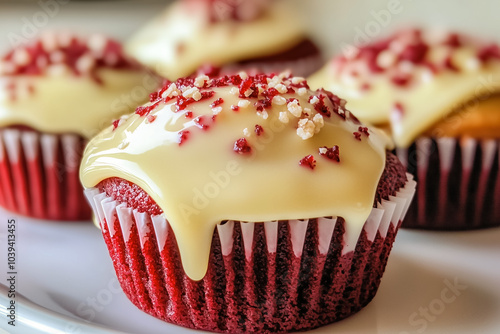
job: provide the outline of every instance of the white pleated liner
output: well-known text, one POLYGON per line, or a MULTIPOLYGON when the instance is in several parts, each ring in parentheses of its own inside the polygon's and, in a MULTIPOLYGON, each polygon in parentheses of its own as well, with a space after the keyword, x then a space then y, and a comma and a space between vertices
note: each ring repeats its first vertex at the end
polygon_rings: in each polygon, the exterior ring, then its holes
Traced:
MULTIPOLYGON (((91 188, 84 191, 102 227, 105 223, 112 237, 115 233, 114 227, 115 221, 115 213, 119 221, 125 243, 129 238, 131 229, 135 219, 142 246, 143 247, 149 233, 148 222, 152 222, 159 250, 163 250, 168 234, 168 223, 163 215, 152 216, 127 207, 123 204, 119 205, 104 193, 99 192, 96 188, 91 188)), ((395 196, 390 196, 390 200, 383 200, 377 207, 373 209, 365 224, 364 229, 370 242, 375 239, 377 232, 385 238, 391 224, 396 228, 407 212, 415 191, 416 183, 411 175, 407 174, 408 180, 404 188, 400 189, 395 196)), ((319 240, 318 249, 322 255, 327 254, 337 219, 335 218, 317 218, 319 240)), ((292 245, 295 256, 301 257, 308 224, 308 220, 289 220, 292 245)), ((223 255, 228 255, 232 253, 233 241, 234 221, 229 221, 217 227, 223 255)), ((263 222, 265 232, 268 252, 275 253, 277 249, 278 233, 278 221, 273 221, 263 222)), ((254 227, 255 222, 244 222, 241 226, 246 257, 250 259, 253 247, 254 227)), ((343 254, 354 250, 355 244, 344 244, 343 254)), ((353 237, 344 235, 344 241, 353 237)))

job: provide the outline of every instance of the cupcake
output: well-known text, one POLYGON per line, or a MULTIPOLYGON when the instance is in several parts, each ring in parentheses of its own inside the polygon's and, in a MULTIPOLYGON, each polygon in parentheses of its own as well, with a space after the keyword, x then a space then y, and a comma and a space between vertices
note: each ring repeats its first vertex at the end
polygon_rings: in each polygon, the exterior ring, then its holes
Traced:
POLYGON ((249 76, 241 74, 210 79, 206 76, 176 80, 152 95, 149 103, 138 108, 134 114, 119 121, 90 142, 84 153, 80 173, 85 192, 97 217, 120 283, 128 298, 140 309, 167 322, 186 327, 224 333, 268 333, 307 330, 345 318, 363 308, 375 295, 397 231, 413 196, 415 183, 395 156, 387 151, 388 139, 382 132, 366 128, 344 107, 345 101, 324 90, 311 91, 304 79, 287 74, 249 76))
POLYGON ((500 183, 499 176, 500 100, 500 49, 497 44, 486 43, 462 34, 415 29, 408 29, 397 33, 390 37, 362 47, 351 54, 335 58, 322 70, 311 77, 310 84, 314 87, 324 87, 346 97, 349 101, 348 106, 359 119, 387 129, 392 133, 399 157, 418 182, 417 197, 403 226, 416 228, 446 230, 466 230, 500 225, 500 183))
POLYGON ((154 69, 162 76, 172 80, 194 74, 198 68, 205 66, 221 67, 223 74, 234 74, 242 70, 252 73, 264 72, 269 73, 290 70, 297 76, 306 76, 319 69, 323 63, 319 48, 307 32, 302 19, 287 0, 266 1, 262 0, 238 1, 221 0, 178 0, 170 5, 162 14, 131 37, 125 48, 128 53, 146 65, 154 69))
POLYGON ((0 184, 0 205, 13 212, 37 218, 56 220, 81 220, 90 218, 91 210, 83 195, 78 176, 78 169, 85 142, 122 114, 132 112, 135 104, 147 101, 148 97, 147 91, 159 86, 158 81, 141 66, 123 55, 120 44, 100 35, 93 35, 85 38, 66 33, 51 33, 47 32, 28 44, 19 46, 9 52, 0 59, 0 184))

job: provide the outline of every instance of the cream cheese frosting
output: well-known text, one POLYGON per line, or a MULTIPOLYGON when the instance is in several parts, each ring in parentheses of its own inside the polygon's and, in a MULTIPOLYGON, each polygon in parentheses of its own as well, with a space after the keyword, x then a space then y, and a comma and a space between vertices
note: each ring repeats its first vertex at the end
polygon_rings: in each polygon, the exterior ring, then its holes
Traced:
POLYGON ((381 132, 364 127, 343 107, 344 101, 325 91, 310 91, 304 78, 293 78, 288 75, 248 77, 241 75, 211 80, 205 76, 187 80, 183 79, 165 86, 147 105, 138 108, 136 113, 122 119, 91 140, 85 151, 80 171, 81 180, 85 188, 93 188, 106 178, 119 177, 138 185, 155 200, 173 229, 179 248, 185 273, 193 280, 202 279, 206 273, 214 228, 224 220, 255 222, 337 216, 346 219, 347 246, 353 247, 373 206, 377 186, 385 165, 385 156, 388 140, 381 132))
POLYGON ((125 45, 126 52, 153 69, 161 75, 171 80, 190 75, 202 65, 208 63, 217 66, 229 63, 275 54, 289 49, 304 39, 306 35, 306 30, 303 21, 284 0, 270 1, 269 6, 256 19, 245 21, 224 20, 217 22, 211 22, 206 6, 194 6, 188 1, 177 1, 170 5, 165 12, 135 34, 125 45))
POLYGON ((147 92, 158 87, 159 80, 133 61, 123 56, 120 45, 99 35, 94 35, 84 38, 66 34, 46 33, 32 44, 17 48, 7 54, 0 62, 0 127, 18 125, 26 126, 42 132, 55 133, 74 133, 89 139, 122 114, 131 112, 137 103, 144 103, 148 98, 147 92))
POLYGON ((414 29, 410 29, 378 42, 361 47, 348 55, 336 57, 308 80, 312 88, 323 87, 348 100, 347 108, 363 121, 379 125, 391 123, 395 144, 400 147, 407 147, 420 135, 434 124, 445 119, 449 114, 470 102, 485 99, 500 91, 500 51, 497 46, 479 43, 459 34, 414 29))

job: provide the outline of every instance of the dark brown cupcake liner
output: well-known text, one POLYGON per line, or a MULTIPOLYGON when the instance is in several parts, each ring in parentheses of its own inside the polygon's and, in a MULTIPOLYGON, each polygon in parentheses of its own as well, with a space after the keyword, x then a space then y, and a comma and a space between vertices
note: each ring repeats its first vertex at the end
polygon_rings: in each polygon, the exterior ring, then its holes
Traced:
POLYGON ((84 220, 90 218, 90 208, 82 193, 82 187, 79 180, 79 166, 82 152, 85 144, 81 137, 71 134, 45 134, 32 130, 27 130, 15 128, 2 128, 0 132, 0 206, 10 211, 27 216, 38 218, 62 221, 75 220, 84 220))
POLYGON ((488 140, 445 138, 426 138, 418 138, 415 143, 407 149, 397 149, 397 154, 402 163, 407 166, 408 172, 413 174, 418 184, 416 197, 411 206, 402 227, 441 230, 466 230, 500 226, 500 194, 499 163, 500 141, 492 139, 488 140))
POLYGON ((202 280, 194 281, 187 277, 183 270, 174 233, 163 215, 151 216, 121 204, 94 188, 85 191, 98 220, 121 286, 128 297, 138 308, 165 321, 185 327, 225 333, 269 333, 307 330, 340 320, 358 311, 371 301, 379 286, 395 236, 414 194, 415 184, 410 175, 406 186, 388 200, 378 204, 373 210, 359 234, 353 236, 342 218, 323 218, 262 222, 244 222, 228 221, 217 226, 213 235, 208 271, 202 280))

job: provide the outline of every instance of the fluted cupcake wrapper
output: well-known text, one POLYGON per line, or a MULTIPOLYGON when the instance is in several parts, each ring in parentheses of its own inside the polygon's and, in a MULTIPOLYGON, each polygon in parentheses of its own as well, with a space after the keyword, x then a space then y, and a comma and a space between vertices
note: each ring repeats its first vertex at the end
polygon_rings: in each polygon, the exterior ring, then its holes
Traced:
POLYGON ((78 173, 81 156, 84 146, 83 140, 78 136, 70 134, 44 134, 31 130, 23 130, 15 128, 2 128, 0 132, 0 198, 0 206, 17 213, 38 218, 56 220, 81 220, 90 218, 90 208, 83 195, 78 173))
POLYGON ((204 278, 199 281, 190 280, 183 271, 174 233, 163 215, 152 216, 121 204, 94 188, 85 191, 98 220, 121 286, 130 300, 140 309, 156 317, 181 326, 218 332, 239 333, 285 332, 310 329, 342 319, 358 311, 373 298, 378 288, 396 233, 414 194, 416 183, 409 176, 406 186, 396 194, 373 209, 354 245, 345 246, 352 237, 347 235, 344 220, 340 218, 318 218, 303 220, 272 221, 259 223, 229 221, 217 226, 214 232, 208 269, 204 278))
POLYGON ((443 138, 426 138, 420 138, 408 149, 397 149, 397 155, 402 162, 415 177, 418 182, 417 195, 404 222, 403 227, 429 229, 452 230, 464 230, 500 226, 500 153, 500 140, 486 140, 443 138))

